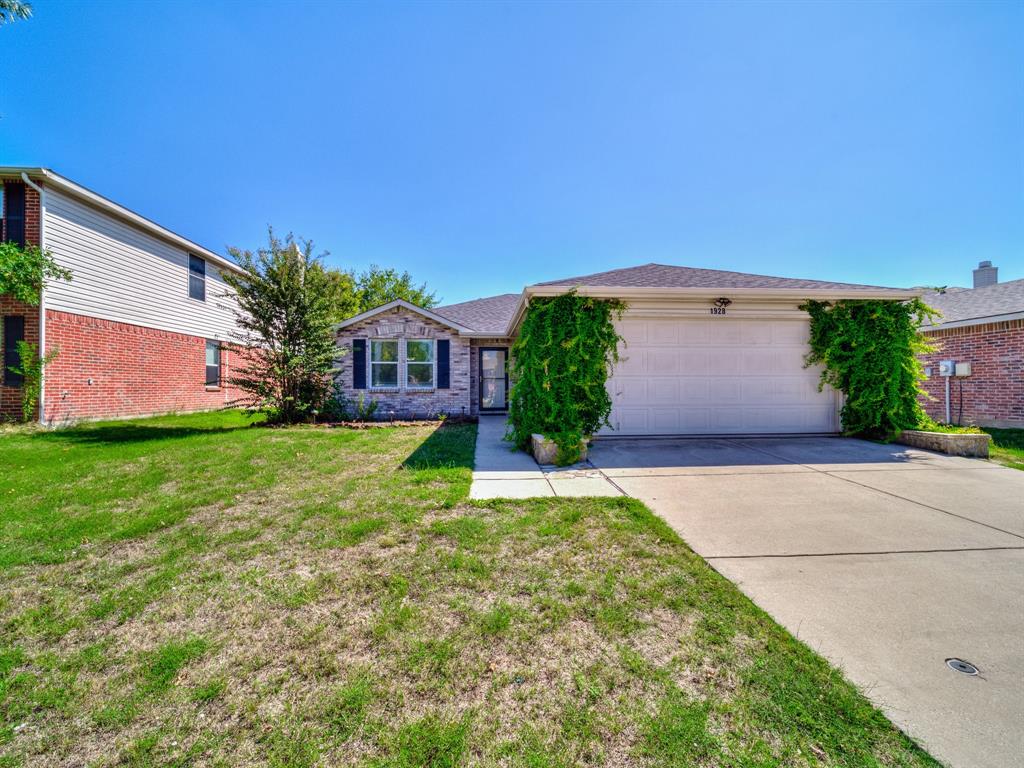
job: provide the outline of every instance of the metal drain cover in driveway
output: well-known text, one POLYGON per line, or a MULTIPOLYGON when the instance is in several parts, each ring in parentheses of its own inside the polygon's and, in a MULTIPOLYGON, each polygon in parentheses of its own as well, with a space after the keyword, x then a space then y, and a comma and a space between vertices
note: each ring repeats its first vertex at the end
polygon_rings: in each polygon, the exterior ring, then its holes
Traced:
POLYGON ((964 674, 974 676, 979 674, 979 669, 972 664, 963 660, 955 658, 946 659, 947 666, 953 670, 964 674))

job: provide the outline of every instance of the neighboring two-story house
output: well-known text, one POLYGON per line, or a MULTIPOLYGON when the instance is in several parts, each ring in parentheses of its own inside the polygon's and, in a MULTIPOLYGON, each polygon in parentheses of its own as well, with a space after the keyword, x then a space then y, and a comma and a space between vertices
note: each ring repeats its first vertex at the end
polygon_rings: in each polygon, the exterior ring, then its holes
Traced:
POLYGON ((0 389, 0 418, 19 416, 22 380, 8 369, 17 360, 16 341, 25 340, 47 350, 58 350, 56 358, 46 367, 38 419, 45 423, 211 409, 229 404, 239 394, 227 384, 236 354, 229 345, 235 322, 233 291, 224 283, 221 273, 239 268, 227 259, 47 169, 0 167, 3 199, 2 238, 23 244, 36 244, 49 251, 58 264, 73 271, 71 281, 50 281, 43 289, 38 306, 18 302, 8 296, 0 296, 0 335, 4 363, 0 389))

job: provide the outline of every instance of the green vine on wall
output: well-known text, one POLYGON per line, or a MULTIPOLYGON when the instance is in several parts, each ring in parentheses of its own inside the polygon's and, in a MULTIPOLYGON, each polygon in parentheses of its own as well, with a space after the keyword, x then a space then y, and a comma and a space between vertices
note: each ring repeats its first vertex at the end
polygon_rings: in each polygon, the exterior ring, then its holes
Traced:
POLYGON ((924 377, 919 355, 932 351, 918 329, 927 320, 937 313, 917 297, 908 301, 846 300, 832 303, 809 301, 801 306, 811 317, 810 353, 806 357, 807 365, 823 365, 819 388, 827 384, 845 394, 845 402, 841 414, 844 433, 889 439, 904 429, 916 428, 928 420, 918 398, 924 393, 919 384, 924 377))
POLYGON ((608 424, 611 402, 606 385, 611 366, 618 361, 618 345, 621 339, 614 327, 614 320, 620 318, 626 305, 618 300, 594 299, 572 291, 558 296, 533 298, 528 307, 517 339, 511 348, 510 375, 513 382, 509 401, 510 437, 521 449, 528 447, 532 433, 541 434, 555 441, 559 449, 558 463, 567 464, 578 460, 580 440, 608 424))
POLYGON ((16 243, 8 241, 0 243, 0 295, 7 295, 33 306, 38 306, 43 285, 45 280, 70 280, 72 276, 71 271, 58 265, 54 260, 50 252, 33 245, 20 246, 16 243))

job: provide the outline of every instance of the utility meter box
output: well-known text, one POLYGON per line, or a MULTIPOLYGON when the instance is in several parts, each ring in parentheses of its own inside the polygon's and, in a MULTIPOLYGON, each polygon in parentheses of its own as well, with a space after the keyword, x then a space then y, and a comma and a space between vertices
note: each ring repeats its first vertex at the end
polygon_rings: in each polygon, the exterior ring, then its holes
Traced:
POLYGON ((955 376, 960 377, 966 377, 971 375, 971 362, 959 362, 955 364, 955 376))
POLYGON ((953 376, 955 368, 953 360, 944 360, 939 362, 939 368, 938 372, 940 376, 946 377, 953 376))

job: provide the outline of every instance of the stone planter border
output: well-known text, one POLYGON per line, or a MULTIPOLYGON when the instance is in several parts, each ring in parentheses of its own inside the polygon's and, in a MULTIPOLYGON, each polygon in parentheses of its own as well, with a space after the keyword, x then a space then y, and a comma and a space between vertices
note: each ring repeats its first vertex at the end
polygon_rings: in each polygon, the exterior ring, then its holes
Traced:
POLYGON ((991 436, 983 433, 979 434, 949 433, 914 430, 904 430, 895 441, 902 444, 957 456, 980 458, 988 458, 991 436))
MULTIPOLYGON (((558 448, 554 441, 539 434, 534 433, 531 437, 531 451, 535 459, 539 465, 555 465, 556 459, 558 448)), ((587 457, 587 444, 586 440, 581 440, 580 462, 585 461, 587 457)))

